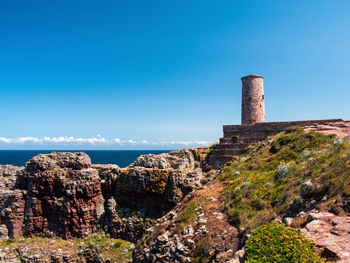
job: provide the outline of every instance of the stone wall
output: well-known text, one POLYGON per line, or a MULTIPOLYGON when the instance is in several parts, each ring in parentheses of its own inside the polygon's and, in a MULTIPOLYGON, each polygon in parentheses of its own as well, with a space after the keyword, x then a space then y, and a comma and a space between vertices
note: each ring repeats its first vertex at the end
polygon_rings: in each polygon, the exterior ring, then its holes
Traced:
POLYGON ((215 145, 213 150, 209 158, 209 163, 215 167, 213 168, 219 168, 227 162, 232 160, 234 156, 238 155, 244 152, 249 145, 265 140, 267 137, 275 135, 293 126, 302 126, 307 131, 317 131, 326 134, 346 135, 350 134, 350 121, 341 119, 331 119, 327 120, 313 120, 301 121, 257 123, 250 125, 224 125, 223 128, 224 137, 220 139, 220 143, 215 145))

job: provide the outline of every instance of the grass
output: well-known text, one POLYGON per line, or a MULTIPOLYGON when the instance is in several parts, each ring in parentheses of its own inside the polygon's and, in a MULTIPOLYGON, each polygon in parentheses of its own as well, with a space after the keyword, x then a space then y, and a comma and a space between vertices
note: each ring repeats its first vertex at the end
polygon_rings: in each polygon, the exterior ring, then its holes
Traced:
MULTIPOLYGON (((90 236, 84 239, 76 239, 66 240, 54 238, 33 237, 29 238, 23 237, 16 239, 7 239, 0 243, 0 248, 2 249, 9 248, 10 250, 13 248, 21 248, 28 247, 28 254, 33 254, 37 251, 42 251, 42 249, 51 251, 60 249, 65 252, 72 255, 74 254, 81 259, 85 257, 86 253, 93 252, 101 256, 105 259, 109 258, 111 262, 131 262, 132 252, 130 249, 127 253, 124 253, 132 243, 119 239, 115 239, 107 237, 103 233, 99 233, 90 236)), ((49 257, 51 255, 45 255, 49 257)))
POLYGON ((179 230, 181 230, 186 226, 190 224, 196 217, 196 208, 198 208, 198 204, 197 201, 191 201, 180 213, 176 221, 179 230))
POLYGON ((239 160, 233 162, 231 166, 224 168, 219 177, 226 186, 222 194, 227 213, 232 224, 249 232, 261 225, 284 213, 293 199, 299 194, 301 184, 310 179, 318 186, 318 190, 314 192, 312 198, 320 201, 327 193, 326 199, 334 198, 339 195, 350 195, 350 144, 347 140, 334 146, 335 135, 325 135, 315 132, 305 133, 301 127, 294 127, 272 138, 249 148, 249 152, 239 160))
POLYGON ((211 153, 212 153, 213 149, 214 148, 209 148, 206 153, 208 157, 211 153))
POLYGON ((194 262, 197 263, 209 262, 210 258, 210 252, 212 249, 214 245, 214 243, 213 239, 209 236, 202 238, 198 244, 197 245, 194 252, 194 262))

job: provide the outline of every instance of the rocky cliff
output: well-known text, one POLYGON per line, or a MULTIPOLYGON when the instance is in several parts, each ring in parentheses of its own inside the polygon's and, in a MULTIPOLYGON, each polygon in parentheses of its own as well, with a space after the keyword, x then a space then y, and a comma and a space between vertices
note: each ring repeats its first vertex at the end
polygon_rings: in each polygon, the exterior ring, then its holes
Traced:
POLYGON ((1 210, 1 221, 3 229, 7 228, 9 237, 14 238, 22 236, 32 236, 36 235, 53 236, 57 236, 65 238, 78 237, 84 237, 94 232, 97 228, 98 221, 104 210, 104 205, 101 193, 101 188, 100 179, 97 171, 91 168, 91 160, 85 153, 52 153, 47 155, 39 155, 31 159, 26 165, 24 169, 16 171, 16 181, 11 185, 7 191, 7 199, 2 203, 1 210))
POLYGON ((0 202, 0 237, 2 241, 8 238, 32 237, 36 236, 67 239, 88 237, 95 233, 103 231, 113 238, 121 238, 135 242, 142 237, 146 229, 152 225, 155 220, 170 210, 188 194, 201 184, 201 180, 204 176, 201 168, 201 164, 205 158, 206 148, 183 150, 166 154, 141 156, 127 168, 122 169, 115 165, 91 165, 91 159, 84 153, 59 153, 43 154, 36 156, 27 162, 25 167, 0 166, 1 183, 0 202))
POLYGON ((0 238, 0 259, 4 262, 81 262, 227 262, 262 262, 252 260, 265 258, 259 251, 285 259, 270 262, 293 262, 293 257, 305 258, 304 262, 350 262, 350 256, 350 155, 350 139, 345 136, 324 135, 313 131, 305 132, 300 128, 291 128, 286 131, 248 148, 247 152, 237 156, 221 170, 211 170, 207 163, 208 148, 185 149, 164 154, 140 156, 135 162, 126 168, 121 168, 115 165, 92 165, 89 157, 83 153, 54 153, 33 157, 24 167, 0 166, 0 238), (265 243, 270 239, 260 238, 259 233, 267 228, 293 234, 292 229, 300 229, 302 234, 287 235, 279 242, 265 243), (288 244, 298 244, 299 251, 289 250, 288 244), (267 225, 271 221, 276 222, 284 228, 267 225), (284 244, 282 248, 275 244, 284 244))
MULTIPOLYGON (((238 156, 229 164, 217 172, 215 178, 186 197, 184 201, 157 222, 148 235, 138 242, 134 255, 134 262, 243 262, 324 262, 325 260, 333 262, 350 262, 350 224, 349 202, 350 194, 350 141, 349 137, 337 137, 333 135, 325 135, 315 132, 304 132, 302 128, 293 128, 250 147, 247 153, 238 156), (273 232, 272 237, 283 238, 279 241, 273 241, 263 236, 255 238, 255 229, 272 221, 287 226, 285 232, 292 233, 288 226, 301 230, 303 238, 296 234, 283 236, 273 232), (298 251, 287 246, 296 243, 298 248, 303 247, 304 242, 307 248, 298 251), (277 255, 272 259, 263 259, 268 255, 277 255), (246 243, 251 239, 252 233, 254 238, 247 247, 246 243), (278 244, 284 244, 281 248, 278 244)), ((269 225, 272 231, 278 231, 269 225)))

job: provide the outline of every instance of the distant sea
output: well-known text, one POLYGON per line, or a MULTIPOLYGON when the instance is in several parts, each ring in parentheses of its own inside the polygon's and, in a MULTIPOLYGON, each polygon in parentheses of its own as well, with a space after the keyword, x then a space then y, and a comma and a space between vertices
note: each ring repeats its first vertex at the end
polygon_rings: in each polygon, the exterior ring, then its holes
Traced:
MULTIPOLYGON (((56 152, 84 152, 89 155, 93 164, 116 164, 122 168, 127 166, 136 160, 140 155, 147 154, 157 154, 169 152, 169 150, 56 150, 56 152)), ((27 161, 31 158, 39 154, 45 154, 50 153, 55 150, 0 150, 0 164, 9 164, 17 166, 24 166, 27 161)))

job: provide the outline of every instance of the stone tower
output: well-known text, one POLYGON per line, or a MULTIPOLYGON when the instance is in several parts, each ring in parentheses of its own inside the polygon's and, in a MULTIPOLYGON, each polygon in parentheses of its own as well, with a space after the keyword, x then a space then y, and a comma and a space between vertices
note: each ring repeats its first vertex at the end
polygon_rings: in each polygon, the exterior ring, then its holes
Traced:
POLYGON ((241 123, 242 125, 247 124, 253 124, 258 123, 265 122, 265 114, 264 93, 263 80, 263 76, 255 75, 248 75, 241 78, 242 82, 242 116, 241 123))

